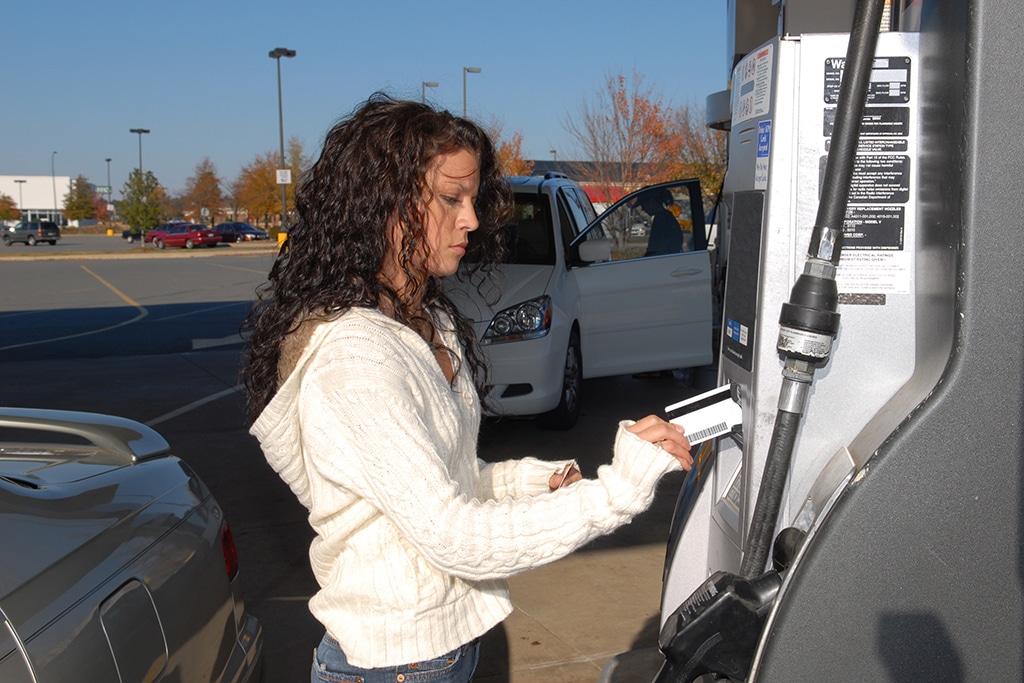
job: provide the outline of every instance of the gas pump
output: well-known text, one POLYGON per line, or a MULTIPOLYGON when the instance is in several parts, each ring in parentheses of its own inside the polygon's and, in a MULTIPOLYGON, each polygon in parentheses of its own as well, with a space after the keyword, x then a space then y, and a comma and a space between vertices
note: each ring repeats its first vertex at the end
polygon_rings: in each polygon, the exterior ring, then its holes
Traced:
MULTIPOLYGON (((681 490, 666 557, 660 644, 665 660, 657 681, 689 681, 700 677, 735 681, 1024 680, 1024 467, 1024 352, 1024 278, 1020 273, 1023 217, 1018 166, 1021 151, 1019 94, 1024 66, 1022 14, 1010 0, 861 1, 853 14, 852 31, 815 30, 847 12, 848 2, 777 3, 777 32, 738 57, 731 76, 730 149, 722 215, 729 237, 719 378, 742 408, 742 426, 707 448, 681 490), (859 79, 863 87, 853 108, 843 101, 859 79)), ((765 15, 765 2, 730 3, 734 16, 765 15)))

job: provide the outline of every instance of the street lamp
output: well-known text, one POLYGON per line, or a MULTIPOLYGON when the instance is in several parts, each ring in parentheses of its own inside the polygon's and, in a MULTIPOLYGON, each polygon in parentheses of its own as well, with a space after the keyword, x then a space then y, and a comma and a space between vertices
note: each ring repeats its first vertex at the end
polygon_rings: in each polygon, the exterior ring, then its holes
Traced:
MULTIPOLYGON (((142 146, 142 135, 151 133, 149 129, 137 128, 130 129, 130 133, 138 135, 139 145, 139 156, 138 177, 137 181, 140 194, 144 186, 143 179, 142 146)), ((145 241, 144 237, 146 226, 137 226, 141 232, 140 237, 141 244, 144 249, 145 246, 145 241)))
POLYGON ((557 162, 557 152, 555 149, 551 149, 550 152, 553 156, 553 161, 556 162, 557 162))
POLYGON ((20 216, 23 220, 25 218, 24 211, 22 192, 22 187, 26 180, 22 179, 15 179, 14 182, 18 184, 19 194, 19 210, 20 216))
POLYGON ((107 166, 107 174, 108 202, 106 203, 110 204, 112 199, 112 194, 111 177, 110 168, 111 158, 107 158, 105 159, 107 166))
POLYGON ((283 124, 283 114, 280 57, 292 58, 296 56, 296 50, 278 47, 269 52, 269 57, 275 59, 277 63, 277 74, 279 117, 280 147, 280 169, 278 173, 278 182, 281 186, 282 209, 281 224, 281 230, 286 230, 287 202, 287 186, 290 182, 290 173, 285 172, 285 158, 283 124))
POLYGON ((477 67, 463 67, 463 101, 464 99, 463 117, 465 118, 467 114, 466 82, 466 73, 481 73, 481 68, 477 67))
POLYGON ((422 88, 421 103, 425 103, 425 91, 427 87, 435 88, 439 86, 438 82, 432 82, 422 81, 422 88))
MULTIPOLYGON (((59 215, 57 209, 56 191, 55 178, 55 156, 57 153, 57 151, 53 151, 51 155, 51 175, 53 187, 53 198, 54 218, 59 215)), ((55 220, 56 223, 60 221, 55 220)))
POLYGON ((141 184, 142 178, 143 167, 142 160, 142 135, 151 133, 149 129, 137 128, 130 129, 130 133, 138 135, 139 143, 139 181, 141 184))

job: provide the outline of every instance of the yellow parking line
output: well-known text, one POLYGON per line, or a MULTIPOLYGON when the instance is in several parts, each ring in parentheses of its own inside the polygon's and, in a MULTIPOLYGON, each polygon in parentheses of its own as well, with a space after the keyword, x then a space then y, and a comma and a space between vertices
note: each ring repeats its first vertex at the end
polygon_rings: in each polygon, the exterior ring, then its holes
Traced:
POLYGON ((130 320, 94 330, 29 342, 0 347, 0 351, 37 345, 87 336, 111 330, 131 324, 147 316, 149 311, 99 276, 94 273, 85 266, 80 266, 86 271, 130 305, 138 309, 139 313, 130 320))
POLYGON ((142 310, 146 309, 98 275, 96 274, 87 267, 83 265, 81 268, 98 280, 105 286, 119 296, 123 300, 132 306, 142 310))

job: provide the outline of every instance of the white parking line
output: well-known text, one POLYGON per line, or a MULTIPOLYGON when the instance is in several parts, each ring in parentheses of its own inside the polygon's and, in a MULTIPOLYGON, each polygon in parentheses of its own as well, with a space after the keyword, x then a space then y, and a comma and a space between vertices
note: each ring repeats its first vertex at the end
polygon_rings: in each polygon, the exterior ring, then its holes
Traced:
POLYGON ((236 385, 236 386, 197 400, 163 415, 148 421, 144 424, 151 427, 176 417, 209 403, 229 395, 235 392, 242 393, 244 389, 243 385, 236 385))

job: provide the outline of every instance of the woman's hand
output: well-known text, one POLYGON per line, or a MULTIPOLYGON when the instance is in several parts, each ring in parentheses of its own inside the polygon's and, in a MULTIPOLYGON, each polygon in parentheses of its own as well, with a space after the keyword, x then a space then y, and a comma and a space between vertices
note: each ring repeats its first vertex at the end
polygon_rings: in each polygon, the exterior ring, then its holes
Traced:
POLYGON ((578 481, 582 480, 582 475, 575 462, 571 461, 564 466, 562 470, 552 475, 549 480, 549 487, 551 491, 568 486, 578 481))
POLYGON ((683 428, 679 425, 670 423, 658 416, 652 414, 641 419, 626 429, 643 439, 656 445, 677 459, 684 470, 690 470, 693 464, 693 460, 690 452, 691 446, 684 434, 683 428))

